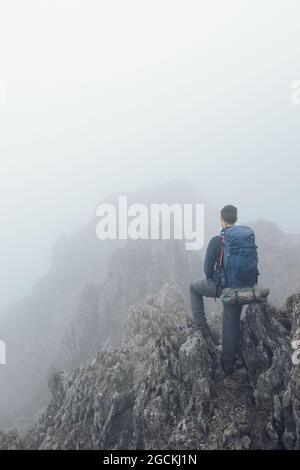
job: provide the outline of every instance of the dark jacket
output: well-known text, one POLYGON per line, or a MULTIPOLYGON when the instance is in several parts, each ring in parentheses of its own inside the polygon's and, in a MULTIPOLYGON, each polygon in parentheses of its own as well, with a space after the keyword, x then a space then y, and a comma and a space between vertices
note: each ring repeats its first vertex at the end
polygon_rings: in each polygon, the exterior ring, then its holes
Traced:
POLYGON ((216 274, 218 271, 222 245, 222 241, 223 229, 220 235, 214 236, 210 241, 207 248, 204 264, 204 271, 207 278, 216 281, 216 274))

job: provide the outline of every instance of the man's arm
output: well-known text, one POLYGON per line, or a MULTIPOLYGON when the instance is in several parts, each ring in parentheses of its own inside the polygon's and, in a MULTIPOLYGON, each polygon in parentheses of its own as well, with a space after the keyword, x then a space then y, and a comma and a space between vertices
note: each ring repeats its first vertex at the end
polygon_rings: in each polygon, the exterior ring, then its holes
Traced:
POLYGON ((221 246, 221 237, 219 236, 214 236, 210 241, 207 248, 204 264, 204 271, 207 278, 208 279, 213 279, 214 268, 216 263, 219 259, 221 246))

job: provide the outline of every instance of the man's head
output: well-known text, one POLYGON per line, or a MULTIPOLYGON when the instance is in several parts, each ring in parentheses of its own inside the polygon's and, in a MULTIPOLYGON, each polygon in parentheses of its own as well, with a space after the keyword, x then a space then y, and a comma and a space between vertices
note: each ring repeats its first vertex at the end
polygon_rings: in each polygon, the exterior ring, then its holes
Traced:
POLYGON ((237 209, 235 206, 231 205, 226 205, 221 211, 221 224, 223 228, 228 227, 226 226, 231 226, 235 224, 237 220, 237 209))

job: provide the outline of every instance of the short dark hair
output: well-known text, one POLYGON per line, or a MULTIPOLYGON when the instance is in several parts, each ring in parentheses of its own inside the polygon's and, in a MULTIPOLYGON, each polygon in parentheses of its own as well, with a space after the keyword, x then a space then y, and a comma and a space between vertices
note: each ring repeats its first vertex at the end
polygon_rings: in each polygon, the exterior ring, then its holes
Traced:
POLYGON ((237 220, 237 209, 235 206, 231 205, 225 205, 221 211, 221 216, 225 222, 226 223, 231 224, 235 224, 237 220))

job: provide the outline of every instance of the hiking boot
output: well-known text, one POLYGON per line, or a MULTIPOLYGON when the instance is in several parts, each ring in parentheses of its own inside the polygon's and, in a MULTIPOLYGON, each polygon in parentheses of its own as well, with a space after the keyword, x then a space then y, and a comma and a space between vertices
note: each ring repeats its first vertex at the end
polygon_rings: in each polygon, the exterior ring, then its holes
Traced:
POLYGON ((238 385, 232 374, 224 374, 224 378, 223 382, 224 386, 227 390, 236 390, 238 386, 238 385))
POLYGON ((225 377, 232 377, 234 371, 234 367, 233 364, 229 363, 229 365, 226 361, 225 364, 221 358, 221 364, 224 376, 225 377))
POLYGON ((235 369, 238 370, 242 368, 244 368, 244 364, 243 360, 241 356, 238 356, 236 359, 235 365, 235 369))

